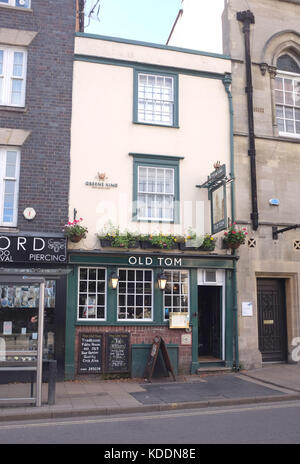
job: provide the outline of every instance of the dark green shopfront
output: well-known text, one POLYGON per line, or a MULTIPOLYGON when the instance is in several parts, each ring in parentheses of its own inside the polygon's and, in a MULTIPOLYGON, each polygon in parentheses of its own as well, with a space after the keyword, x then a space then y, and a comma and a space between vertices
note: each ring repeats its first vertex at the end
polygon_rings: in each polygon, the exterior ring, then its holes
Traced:
MULTIPOLYGON (((171 252, 95 251, 69 251, 69 265, 66 324, 65 379, 71 379, 94 376, 98 378, 104 376, 124 375, 134 378, 143 378, 148 357, 155 337, 160 336, 167 346, 168 354, 175 374, 194 374, 199 367, 218 366, 234 367, 237 363, 236 305, 235 278, 236 259, 233 255, 199 252, 175 253, 171 252), (161 277, 166 280, 164 289, 160 288, 161 277)), ((156 367, 154 375, 168 375, 161 358, 156 367)))

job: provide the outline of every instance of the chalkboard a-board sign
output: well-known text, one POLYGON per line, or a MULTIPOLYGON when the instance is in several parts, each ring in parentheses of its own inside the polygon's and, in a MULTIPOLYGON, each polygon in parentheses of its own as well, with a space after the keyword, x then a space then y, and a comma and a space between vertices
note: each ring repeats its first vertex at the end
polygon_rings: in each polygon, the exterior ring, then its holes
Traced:
POLYGON ((176 380, 174 372, 168 353, 166 345, 163 339, 159 336, 155 336, 147 361, 144 374, 144 378, 150 382, 153 374, 154 369, 158 356, 159 350, 161 350, 164 363, 168 372, 171 372, 174 382, 176 380))
POLYGON ((129 341, 130 333, 108 333, 106 336, 106 372, 115 373, 129 372, 130 368, 130 358, 129 341))
POLYGON ((103 369, 102 362, 102 356, 103 334, 81 334, 80 340, 79 355, 79 373, 101 373, 103 369))

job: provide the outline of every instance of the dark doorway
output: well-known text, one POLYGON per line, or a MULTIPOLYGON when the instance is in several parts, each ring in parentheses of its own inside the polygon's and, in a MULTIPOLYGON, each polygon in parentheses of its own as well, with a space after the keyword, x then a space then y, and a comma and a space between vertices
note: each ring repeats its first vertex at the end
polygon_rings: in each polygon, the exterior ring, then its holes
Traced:
POLYGON ((258 320, 259 348, 262 354, 262 362, 286 361, 287 357, 287 337, 286 318, 285 295, 285 281, 282 279, 257 279, 258 320))
POLYGON ((221 333, 221 293, 222 287, 212 286, 198 286, 198 355, 202 357, 212 357, 222 359, 221 340, 222 340, 221 333))

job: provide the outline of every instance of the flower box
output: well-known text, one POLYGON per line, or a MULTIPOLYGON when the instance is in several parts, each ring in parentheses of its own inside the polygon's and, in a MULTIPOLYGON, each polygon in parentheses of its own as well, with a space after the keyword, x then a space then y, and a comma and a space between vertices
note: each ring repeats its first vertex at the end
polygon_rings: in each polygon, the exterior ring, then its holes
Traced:
POLYGON ((106 247, 112 247, 112 239, 104 238, 100 238, 100 241, 101 247, 105 248, 106 247))

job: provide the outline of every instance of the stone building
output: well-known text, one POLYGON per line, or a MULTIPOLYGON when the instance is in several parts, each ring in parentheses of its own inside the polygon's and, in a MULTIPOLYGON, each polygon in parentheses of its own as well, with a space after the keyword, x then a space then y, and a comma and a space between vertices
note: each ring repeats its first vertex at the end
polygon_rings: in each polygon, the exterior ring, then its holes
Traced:
POLYGON ((33 284, 1 284, 2 275, 37 276, 46 276, 46 289, 45 356, 55 357, 58 361, 59 372, 64 370, 64 361, 66 279, 65 270, 67 262, 66 243, 62 229, 68 217, 69 169, 72 84, 75 19, 75 2, 71 0, 58 1, 26 0, 0 0, 0 237, 0 292, 0 336, 5 339, 7 350, 23 349, 28 351, 36 345, 36 330, 29 330, 29 320, 37 314, 37 294, 33 284))
MULTIPOLYGON (((291 362, 298 361, 295 348, 300 334, 299 263, 300 243, 298 198, 300 191, 299 177, 300 131, 300 0, 225 0, 222 18, 223 32, 223 53, 230 56, 232 61, 232 94, 234 121, 234 188, 235 220, 240 228, 246 227, 249 234, 245 244, 238 249, 239 260, 237 267, 237 309, 239 333, 239 361, 242 367, 248 368, 261 366, 264 362, 291 362)), ((189 47, 198 49, 197 30, 193 27, 200 6, 198 0, 182 0, 182 7, 168 41, 170 45, 180 45, 180 40, 184 40, 189 47)))
POLYGON ((299 289, 300 267, 300 215, 299 204, 300 186, 299 182, 300 126, 300 0, 250 0, 246 2, 239 0, 227 0, 223 15, 223 38, 224 52, 230 54, 232 61, 232 89, 234 112, 234 140, 236 219, 239 224, 247 226, 250 235, 246 245, 240 248, 240 257, 237 276, 238 282, 239 348, 240 363, 245 367, 261 366, 262 362, 292 362, 298 360, 293 351, 300 333, 300 304, 299 289))

